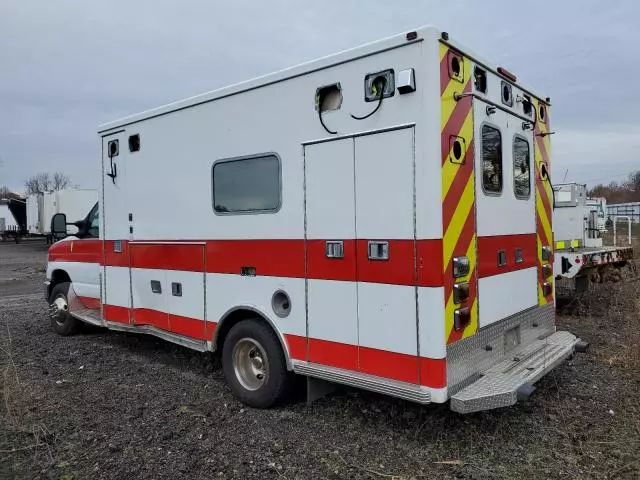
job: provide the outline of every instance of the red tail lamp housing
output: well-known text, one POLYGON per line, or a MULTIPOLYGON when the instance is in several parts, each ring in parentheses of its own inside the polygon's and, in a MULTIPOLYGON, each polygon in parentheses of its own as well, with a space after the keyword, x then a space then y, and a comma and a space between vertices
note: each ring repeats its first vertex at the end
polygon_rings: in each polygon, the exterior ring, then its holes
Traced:
POLYGON ((470 324, 471 320, 471 313, 469 307, 465 307, 454 310, 454 330, 458 331, 462 330, 470 324))

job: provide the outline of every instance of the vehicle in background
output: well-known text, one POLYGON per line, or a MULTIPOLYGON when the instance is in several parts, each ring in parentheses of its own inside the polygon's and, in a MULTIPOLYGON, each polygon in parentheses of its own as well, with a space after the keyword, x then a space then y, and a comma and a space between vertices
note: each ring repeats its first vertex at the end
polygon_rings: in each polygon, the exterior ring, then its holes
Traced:
POLYGON ((26 234, 26 209, 24 200, 18 197, 0 198, 0 240, 5 241, 8 239, 13 238, 16 243, 20 242, 21 237, 26 234))
MULTIPOLYGON (((49 250, 46 291, 54 330, 61 335, 73 334, 80 321, 128 332, 147 333, 199 351, 221 351, 224 375, 236 396, 253 407, 267 407, 287 397, 293 373, 307 376, 309 399, 321 394, 329 382, 351 385, 424 404, 449 402, 454 411, 465 413, 510 405, 531 394, 535 382, 586 344, 570 332, 555 330, 550 160, 549 99, 524 86, 509 70, 492 65, 433 27, 425 27, 101 126, 101 199, 72 236, 56 243, 49 250)), ((64 212, 53 216, 53 232, 64 235, 68 224, 64 212)))
MULTIPOLYGON (((51 220, 56 213, 64 212, 68 219, 75 221, 84 218, 88 211, 98 200, 98 191, 94 189, 79 189, 72 188, 32 194, 27 197, 26 203, 28 231, 30 235, 46 236, 51 243, 57 239, 51 231, 51 220)), ((69 234, 72 234, 76 232, 75 228, 72 223, 69 234)))
POLYGON ((614 246, 604 246, 602 235, 606 229, 601 228, 600 208, 594 208, 587 198, 586 185, 574 183, 554 185, 554 239, 555 247, 554 274, 558 280, 567 279, 574 283, 569 291, 582 292, 587 290, 590 282, 594 281, 599 283, 606 279, 608 270, 615 267, 623 267, 634 258, 631 244, 631 231, 629 222, 627 238, 619 243, 618 226, 614 225, 614 246))
POLYGON ((597 229, 601 232, 607 232, 607 202, 605 197, 593 197, 586 199, 586 205, 590 211, 596 212, 595 225, 597 229))

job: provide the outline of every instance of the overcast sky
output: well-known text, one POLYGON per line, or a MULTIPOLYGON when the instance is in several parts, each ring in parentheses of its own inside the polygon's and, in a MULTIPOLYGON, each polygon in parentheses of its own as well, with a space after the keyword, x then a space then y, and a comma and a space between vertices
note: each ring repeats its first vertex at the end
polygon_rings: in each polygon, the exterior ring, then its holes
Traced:
POLYGON ((568 169, 567 180, 591 183, 623 179, 627 172, 640 168, 640 100, 636 79, 640 78, 640 2, 617 0, 613 2, 566 0, 519 2, 503 0, 468 1, 330 0, 319 1, 197 0, 172 1, 0 0, 0 183, 21 191, 25 178, 40 171, 65 171, 80 187, 98 187, 100 147, 96 131, 99 124, 141 111, 427 24, 433 24, 490 61, 510 69, 528 85, 552 98, 553 175, 561 180, 568 169))

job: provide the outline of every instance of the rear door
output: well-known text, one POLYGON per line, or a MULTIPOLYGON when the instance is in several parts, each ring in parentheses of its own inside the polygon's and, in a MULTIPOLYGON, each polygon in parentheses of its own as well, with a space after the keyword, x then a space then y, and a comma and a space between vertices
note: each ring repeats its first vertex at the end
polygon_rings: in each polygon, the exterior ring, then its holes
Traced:
POLYGON ((537 293, 535 196, 533 190, 532 158, 533 146, 533 133, 529 127, 523 128, 523 121, 517 117, 477 99, 474 102, 474 123, 476 143, 475 158, 479 311, 479 326, 483 327, 526 309, 537 305, 537 293))

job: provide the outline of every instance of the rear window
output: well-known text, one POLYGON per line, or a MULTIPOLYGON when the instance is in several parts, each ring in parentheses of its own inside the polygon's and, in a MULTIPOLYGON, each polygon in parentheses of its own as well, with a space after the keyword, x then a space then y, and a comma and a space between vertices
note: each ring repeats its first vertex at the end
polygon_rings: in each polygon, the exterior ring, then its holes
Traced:
POLYGON ((529 198, 531 189, 530 184, 530 151, 529 142, 525 139, 521 137, 514 137, 513 154, 513 158, 514 192, 516 197, 524 199, 529 198))
POLYGON ((501 194, 503 187, 502 149, 501 132, 496 128, 489 125, 483 125, 481 134, 482 160, 482 187, 485 193, 494 194, 501 194))
POLYGON ((221 214, 230 213, 275 212, 280 208, 281 185, 280 164, 279 158, 274 154, 269 154, 238 159, 222 160, 215 163, 213 169, 213 203, 214 211, 221 214))

